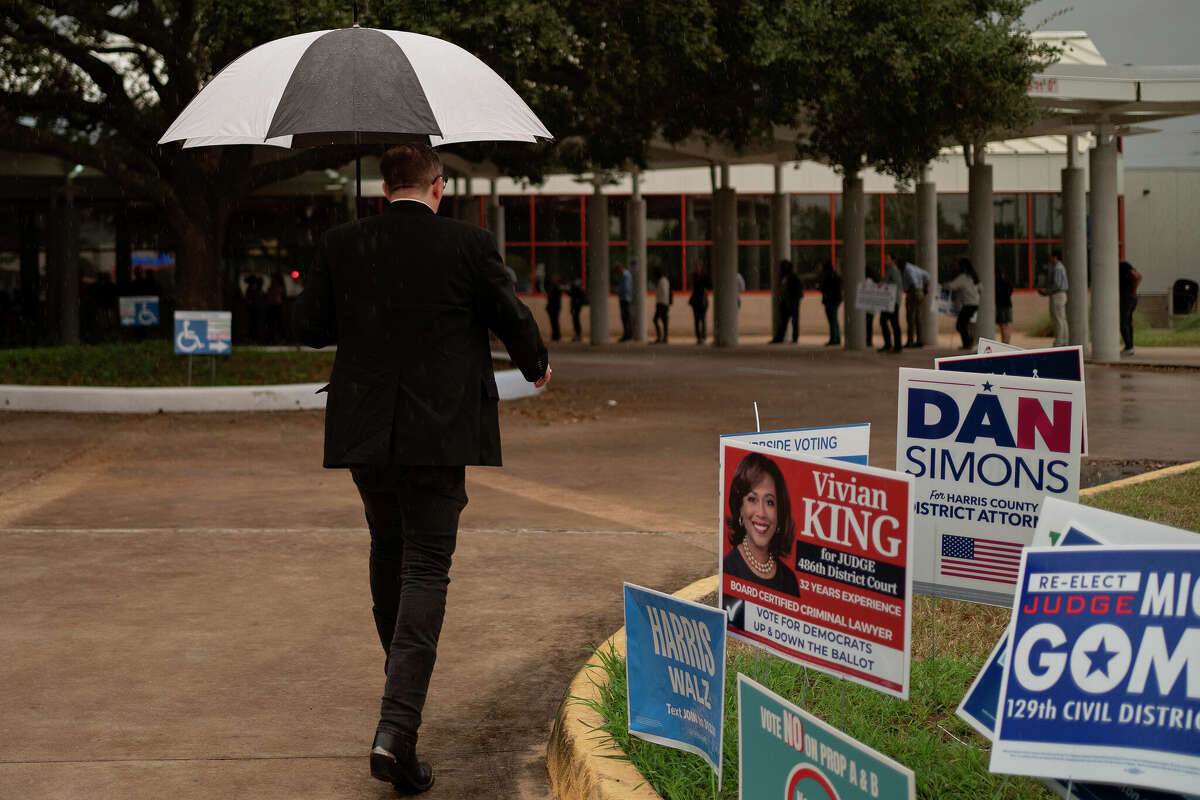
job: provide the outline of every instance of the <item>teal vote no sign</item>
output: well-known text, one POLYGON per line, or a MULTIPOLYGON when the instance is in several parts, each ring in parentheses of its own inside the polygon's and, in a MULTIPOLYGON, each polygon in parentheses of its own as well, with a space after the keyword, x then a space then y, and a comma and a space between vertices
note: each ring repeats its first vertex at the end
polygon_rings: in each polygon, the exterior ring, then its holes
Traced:
POLYGON ((911 770, 827 724, 739 673, 738 677, 740 800, 913 800, 915 793, 914 775, 911 770))

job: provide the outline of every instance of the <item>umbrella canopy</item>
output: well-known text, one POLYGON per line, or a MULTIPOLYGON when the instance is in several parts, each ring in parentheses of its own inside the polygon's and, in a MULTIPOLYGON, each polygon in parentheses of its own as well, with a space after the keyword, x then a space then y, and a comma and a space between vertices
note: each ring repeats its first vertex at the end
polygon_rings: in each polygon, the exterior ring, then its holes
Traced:
POLYGON ((194 98, 158 142, 185 140, 184 147, 243 144, 264 144, 285 147, 420 140, 435 145, 474 141, 533 141, 554 138, 512 88, 489 67, 464 49, 440 39, 410 32, 355 27, 299 34, 272 41, 251 50, 228 65, 194 98))

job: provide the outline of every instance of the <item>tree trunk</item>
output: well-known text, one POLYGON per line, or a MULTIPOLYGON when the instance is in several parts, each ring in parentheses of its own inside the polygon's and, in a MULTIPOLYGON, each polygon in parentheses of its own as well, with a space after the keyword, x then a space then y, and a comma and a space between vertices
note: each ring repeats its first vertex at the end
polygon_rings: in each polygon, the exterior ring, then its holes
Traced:
POLYGON ((195 197, 186 207, 169 207, 167 217, 176 243, 175 264, 175 307, 179 309, 198 310, 223 309, 222 253, 228 209, 224 202, 214 207, 202 197, 195 197))

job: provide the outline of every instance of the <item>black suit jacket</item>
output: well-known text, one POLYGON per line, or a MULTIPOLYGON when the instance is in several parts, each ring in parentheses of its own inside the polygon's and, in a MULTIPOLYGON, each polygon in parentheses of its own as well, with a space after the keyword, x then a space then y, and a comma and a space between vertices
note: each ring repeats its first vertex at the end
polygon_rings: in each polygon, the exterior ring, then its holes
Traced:
POLYGON ((516 298, 490 232, 434 213, 426 205, 412 200, 390 203, 383 214, 334 228, 324 235, 316 261, 297 304, 297 323, 302 341, 310 347, 339 346, 328 390, 325 424, 324 467, 388 464, 413 465, 501 465, 501 452, 497 409, 498 395, 490 356, 489 329, 495 332, 526 379, 534 382, 545 374, 549 356, 529 309, 516 298))

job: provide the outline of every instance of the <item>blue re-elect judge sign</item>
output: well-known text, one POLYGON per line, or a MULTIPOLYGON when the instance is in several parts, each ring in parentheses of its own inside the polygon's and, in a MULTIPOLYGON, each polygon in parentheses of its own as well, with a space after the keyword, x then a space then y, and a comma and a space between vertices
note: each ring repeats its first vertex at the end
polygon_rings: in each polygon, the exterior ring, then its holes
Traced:
POLYGON ((720 783, 724 698, 725 654, 725 613, 720 610, 626 583, 624 587, 626 636, 629 732, 639 738, 700 755, 716 773, 720 783))
POLYGON ((1063 548, 1031 548, 1024 552, 990 767, 995 772, 1124 783, 1171 791, 1193 791, 1200 782, 1200 580, 1200 547, 1144 547, 1134 548, 1084 546, 1063 548))

